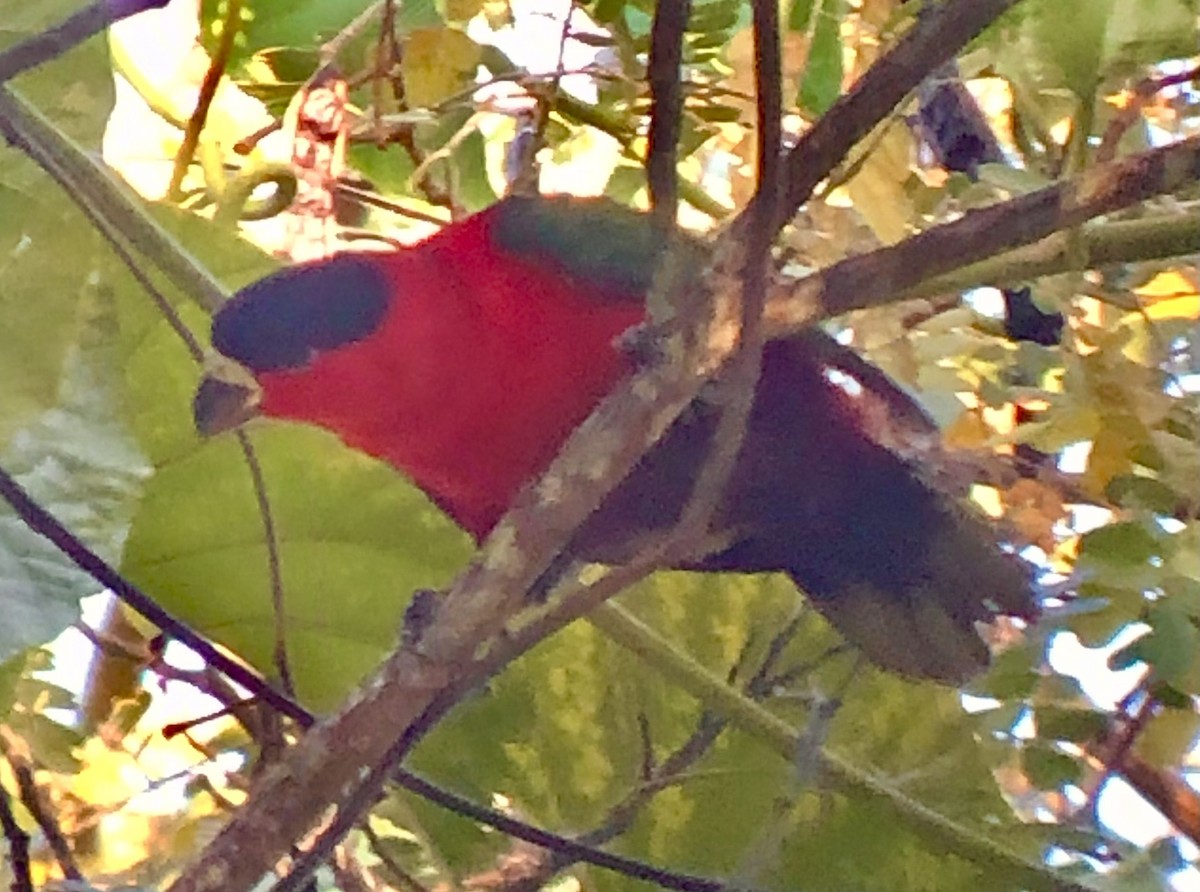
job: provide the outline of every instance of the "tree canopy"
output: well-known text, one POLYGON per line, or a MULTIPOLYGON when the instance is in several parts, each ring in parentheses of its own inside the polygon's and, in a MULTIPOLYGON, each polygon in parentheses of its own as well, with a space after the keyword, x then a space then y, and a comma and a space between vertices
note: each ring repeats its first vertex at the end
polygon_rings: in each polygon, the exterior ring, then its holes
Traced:
POLYGON ((1196 764, 1200 678, 1200 392, 1197 189, 1200 174, 1199 9, 1195 0, 941 0, 446 1, 240 0, 98 5, 0 3, 0 495, 0 684, 0 878, 12 888, 226 889, 386 889, 1039 890, 1191 888, 1200 882, 1196 764), (194 431, 190 401, 209 352, 209 317, 229 293, 280 266, 351 248, 394 250, 513 193, 604 194, 715 245, 703 306, 675 299, 670 254, 652 293, 646 365, 561 453, 553 471, 580 483, 554 505, 528 495, 481 549, 396 472, 309 426, 271 422, 208 440, 194 431), (656 572, 652 553, 622 568, 586 567, 547 600, 527 597, 592 505, 621 478, 579 469, 628 467, 705 383, 738 361, 729 326, 760 338, 819 324, 912 393, 974 477, 969 500, 1037 568, 1041 621, 992 627, 993 668, 962 691, 900 679, 861 663, 783 578, 656 572))

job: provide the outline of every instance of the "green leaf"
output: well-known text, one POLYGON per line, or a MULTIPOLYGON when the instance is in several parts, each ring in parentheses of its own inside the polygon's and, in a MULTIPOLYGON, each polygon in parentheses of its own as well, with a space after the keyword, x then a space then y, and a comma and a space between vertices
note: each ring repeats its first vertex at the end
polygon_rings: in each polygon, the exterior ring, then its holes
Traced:
POLYGON ((605 24, 619 21, 627 4, 627 0, 598 0, 593 7, 592 15, 598 23, 605 24))
POLYGON ((1082 777, 1083 769, 1078 760, 1051 747, 1033 744, 1022 750, 1021 765, 1033 786, 1043 790, 1056 790, 1067 784, 1074 784, 1082 777))
POLYGON ((1118 0, 1114 3, 1107 30, 1105 50, 1108 67, 1124 72, 1137 72, 1142 66, 1156 64, 1166 58, 1185 58, 1196 52, 1196 18, 1199 8, 1195 0, 1118 0))
POLYGON ((802 108, 814 114, 823 114, 834 102, 840 94, 843 72, 842 45, 840 37, 840 26, 844 11, 844 0, 823 0, 823 5, 816 22, 806 66, 799 93, 798 101, 802 108))
POLYGON ((811 19, 816 0, 793 0, 788 18, 788 28, 793 31, 806 31, 811 19))
POLYGON ((80 766, 73 752, 83 740, 79 733, 41 714, 20 711, 10 714, 7 723, 13 732, 29 745, 30 749, 37 754, 38 763, 48 769, 66 774, 74 774, 80 766))
POLYGON ((738 0, 710 0, 710 2, 701 2, 694 5, 687 24, 687 30, 692 34, 732 30, 739 24, 745 11, 745 4, 738 0))
POLYGON ((1128 474, 1115 477, 1109 483, 1105 491, 1107 497, 1123 508, 1148 510, 1163 515, 1171 515, 1179 502, 1179 497, 1169 486, 1154 478, 1128 474))
POLYGON ((63 196, 45 181, 29 180, 29 165, 12 149, 0 149, 0 295, 0 328, 5 334, 0 360, 0 442, 56 402, 64 360, 77 334, 77 308, 88 275, 95 270, 96 256, 91 252, 80 252, 78 263, 64 264, 61 251, 63 230, 74 230, 82 245, 95 245, 84 224, 73 216, 63 196), (25 181, 18 189, 13 183, 18 180, 25 181))
MULTIPOLYGON (((421 495, 386 466, 342 446, 329 434, 298 425, 266 424, 252 436, 265 479, 278 536, 287 643, 293 676, 302 700, 319 709, 332 708, 396 641, 403 611, 414 589, 444 585, 469 554, 466 538, 421 495)), ((235 438, 228 436, 200 445, 192 434, 192 446, 159 466, 148 484, 129 536, 122 569, 166 608, 272 675, 275 621, 267 551, 262 522, 248 470, 235 438)))
MULTIPOLYGON (((656 764, 689 737, 701 715, 702 705, 582 622, 541 644, 440 725, 415 753, 414 762, 423 772, 481 802, 500 789, 533 822, 576 833, 604 822, 609 809, 637 786, 645 760, 643 726, 656 764)), ((620 851, 685 871, 731 876, 767 827, 782 822, 782 860, 755 883, 773 889, 953 890, 969 882, 983 889, 1011 889, 1007 879, 982 880, 969 862, 929 848, 890 807, 869 795, 824 792, 818 787, 794 794, 790 760, 740 731, 728 730, 680 783, 657 794, 619 844, 620 851)), ((1033 856, 1041 845, 1019 828, 999 795, 975 733, 978 718, 964 714, 954 692, 904 682, 870 670, 861 676, 831 726, 828 747, 927 806, 1033 856)), ((746 674, 794 608, 795 593, 783 578, 659 574, 622 598, 629 609, 714 673, 725 677, 747 651, 746 674)), ((443 853, 452 863, 484 863, 505 844, 468 823, 413 801, 421 823, 444 846, 443 853)), ((781 668, 811 660, 838 640, 822 619, 808 612, 781 668)), ((831 687, 845 674, 846 661, 835 661, 798 682, 798 691, 831 687)), ((635 889, 629 881, 600 872, 588 878, 601 891, 635 889)), ((799 705, 779 706, 799 729, 807 722, 799 705)))
POLYGON ((1084 742, 1092 740, 1107 727, 1108 717, 1102 713, 1089 709, 1045 707, 1039 706, 1035 712, 1039 739, 1046 740, 1084 742))
POLYGON ((1009 648, 992 661, 991 667, 982 678, 971 684, 970 693, 979 696, 990 696, 999 700, 1016 700, 1024 698, 1030 694, 1038 680, 1038 674, 1033 669, 1032 653, 1023 647, 1009 648))
POLYGON ((460 93, 471 85, 481 58, 481 47, 463 32, 449 27, 431 27, 414 30, 405 41, 401 67, 408 104, 413 108, 434 106, 460 93))
POLYGON ((468 135, 456 148, 452 160, 454 174, 455 194, 461 204, 470 211, 479 211, 495 203, 499 198, 492 186, 487 174, 486 147, 483 135, 477 130, 468 135))
MULTIPOLYGON (((2 464, 38 502, 105 559, 117 561, 142 483, 149 469, 120 418, 111 345, 91 343, 71 351, 57 409, 48 410, 16 436, 0 456, 2 464)), ((78 599, 99 590, 99 585, 59 552, 58 548, 26 526, 5 508, 0 510, 0 582, 10 622, 0 623, 0 659, 29 645, 50 640, 78 617, 78 599)))
POLYGON ((1200 659, 1200 631, 1190 616, 1180 611, 1169 600, 1152 604, 1146 619, 1152 630, 1112 655, 1109 663, 1115 668, 1125 668, 1143 660, 1152 667, 1156 679, 1187 690, 1189 679, 1200 659))
MULTIPOLYGON (((296 50, 316 49, 339 33, 346 25, 371 5, 371 0, 256 0, 244 7, 239 38, 235 43, 231 64, 235 70, 245 64, 260 47, 286 47, 296 50)), ((397 6, 397 19, 402 28, 441 23, 433 0, 414 0, 397 6), (432 22, 420 20, 432 15, 436 17, 432 22)), ((366 61, 366 53, 374 43, 375 35, 365 28, 340 54, 338 62, 350 70, 366 61)), ((210 51, 216 38, 216 24, 224 15, 224 4, 213 0, 206 0, 202 5, 202 36, 210 51)))
POLYGON ((1153 716, 1147 724, 1139 733, 1134 744, 1135 752, 1154 766, 1165 769, 1172 769, 1180 763, 1191 749, 1200 731, 1200 717, 1190 706, 1180 709, 1165 709, 1153 716))
POLYGON ((1130 521, 1110 524, 1087 533, 1082 540, 1083 554, 1089 558, 1104 563, 1128 566, 1138 566, 1146 564, 1151 558, 1162 554, 1159 539, 1149 531, 1144 524, 1130 521))

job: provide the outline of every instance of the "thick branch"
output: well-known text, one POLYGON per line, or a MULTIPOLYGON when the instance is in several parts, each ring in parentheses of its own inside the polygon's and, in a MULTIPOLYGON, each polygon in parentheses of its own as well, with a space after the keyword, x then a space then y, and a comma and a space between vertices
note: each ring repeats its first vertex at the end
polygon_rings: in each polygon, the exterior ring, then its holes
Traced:
MULTIPOLYGON (((920 13, 914 26, 887 54, 878 60, 846 94, 841 97, 788 154, 786 161, 786 187, 777 204, 775 232, 781 229, 795 214, 822 180, 846 157, 850 150, 882 120, 930 73, 952 58, 969 42, 1019 0, 949 0, 943 3, 928 6, 920 13)), ((754 205, 753 200, 747 210, 747 218, 752 220, 754 205)))
MULTIPOLYGON (((538 484, 525 489, 467 570, 459 576, 419 642, 395 653, 338 716, 318 726, 278 765, 264 774, 255 796, 172 888, 172 892, 238 892, 249 887, 334 803, 342 802, 356 787, 361 772, 397 762, 434 720, 477 681, 487 662, 477 658, 503 641, 505 625, 522 611, 523 596, 550 565, 572 533, 696 394, 702 381, 727 355, 733 341, 715 338, 708 318, 695 324, 696 331, 671 339, 662 352, 677 361, 641 371, 610 397, 576 433, 538 484)), ((809 280, 800 322, 810 321, 818 312, 833 313, 884 301, 926 278, 1002 250, 1033 242, 1060 228, 1072 226, 1168 190, 1195 176, 1200 138, 1095 171, 1079 179, 971 214, 894 248, 842 262, 809 280)), ((739 246, 728 242, 710 280, 718 307, 738 307, 741 289, 739 246)), ((935 825, 940 817, 931 813, 922 817, 935 825)))
POLYGON ((395 759, 415 743, 433 715, 440 715, 474 683, 477 654, 500 636, 507 620, 521 608, 524 593, 532 587, 579 525, 696 393, 702 379, 688 371, 651 369, 641 373, 603 404, 574 436, 538 486, 526 488, 467 569, 458 577, 420 641, 393 654, 337 716, 313 728, 284 759, 262 775, 254 796, 189 869, 170 888, 174 892, 234 892, 249 889, 308 830, 331 803, 340 802, 355 788, 362 771, 395 759))
MULTIPOLYGON (((969 212, 958 220, 935 227, 895 245, 847 259, 792 284, 778 288, 767 308, 773 335, 800 328, 820 318, 936 292, 949 284, 953 272, 976 262, 997 263, 996 254, 1036 243, 1054 234, 1180 188, 1200 178, 1200 137, 1193 137, 1171 145, 1130 157, 1009 201, 969 212)), ((1110 238, 1098 241, 1094 263, 1116 260, 1115 246, 1110 238)), ((1047 247, 1047 256, 1061 258, 1060 272, 1073 257, 1056 243, 1047 247)), ((955 276, 954 285, 999 284, 999 275, 992 281, 967 281, 955 276)))
POLYGON ((1037 243, 996 255, 926 280, 904 292, 904 297, 910 299, 936 296, 982 286, 1003 287, 1027 282, 1045 276, 1115 264, 1125 264, 1179 257, 1200 252, 1200 229, 1194 216, 1188 213, 1155 214, 1137 219, 1093 224, 1077 230, 1059 232, 1037 243))

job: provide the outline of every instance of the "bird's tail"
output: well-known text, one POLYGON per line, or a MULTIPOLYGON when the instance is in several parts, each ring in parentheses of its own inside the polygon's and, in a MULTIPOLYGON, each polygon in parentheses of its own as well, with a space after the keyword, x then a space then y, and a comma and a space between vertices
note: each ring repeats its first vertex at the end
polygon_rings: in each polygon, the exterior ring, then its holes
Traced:
MULTIPOLYGON (((960 578, 927 579, 915 585, 886 590, 862 581, 842 587, 834 596, 809 599, 813 606, 853 645, 860 649, 871 662, 883 668, 914 679, 928 679, 959 687, 988 668, 991 652, 981 635, 984 626, 1004 615, 1032 621, 1037 612, 1025 571, 1017 565, 992 564, 998 574, 980 575, 976 566, 973 573, 964 568, 960 578)), ((796 578, 802 592, 805 586, 796 578)), ((1016 558, 1004 556, 1014 563, 1016 558)))

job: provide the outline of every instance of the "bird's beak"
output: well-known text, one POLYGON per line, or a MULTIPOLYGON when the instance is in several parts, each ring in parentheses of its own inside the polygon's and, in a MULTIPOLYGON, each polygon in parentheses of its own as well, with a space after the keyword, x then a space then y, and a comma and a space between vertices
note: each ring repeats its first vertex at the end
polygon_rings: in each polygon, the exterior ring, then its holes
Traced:
POLYGON ((201 436, 212 436, 238 427, 258 415, 261 398, 261 390, 249 372, 232 361, 223 358, 216 364, 207 370, 199 385, 193 400, 193 416, 196 429, 201 436))

